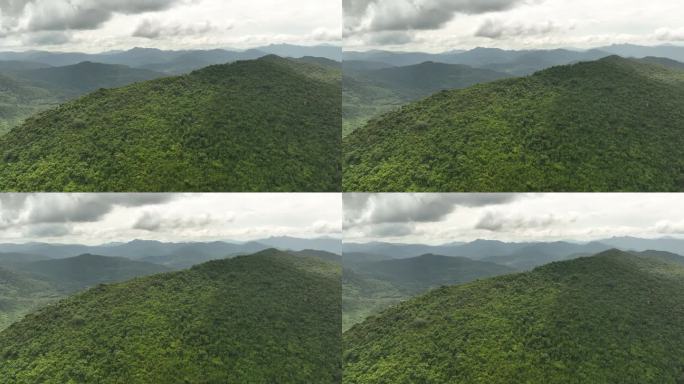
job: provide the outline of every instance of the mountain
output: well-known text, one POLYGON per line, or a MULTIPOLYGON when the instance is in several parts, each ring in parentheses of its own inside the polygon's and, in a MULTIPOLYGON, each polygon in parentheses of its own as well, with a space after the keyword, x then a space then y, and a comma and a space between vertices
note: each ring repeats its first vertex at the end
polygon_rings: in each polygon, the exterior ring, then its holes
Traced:
POLYGON ((20 319, 26 314, 57 299, 60 296, 50 284, 33 278, 27 275, 19 273, 0 267, 0 332, 11 324, 20 319))
POLYGON ((514 269, 489 262, 472 260, 464 257, 455 257, 427 254, 418 257, 406 259, 379 261, 366 264, 356 270, 369 275, 376 279, 388 281, 392 283, 403 291, 412 294, 416 294, 444 285, 460 284, 478 279, 516 272, 514 269))
POLYGON ((307 249, 299 251, 289 251, 287 252, 295 256, 315 258, 331 263, 339 265, 343 264, 342 263, 342 257, 338 254, 333 253, 324 251, 316 250, 307 249))
POLYGON ((676 238, 667 238, 646 239, 631 237, 612 237, 612 238, 600 240, 600 243, 606 244, 612 247, 622 249, 628 251, 641 251, 656 250, 680 254, 684 255, 684 239, 676 238))
POLYGON ((529 77, 503 80, 459 90, 445 91, 387 114, 348 135, 343 141, 343 190, 348 191, 519 191, 679 191, 684 189, 684 137, 680 133, 684 126, 684 71, 617 57, 609 57, 598 61, 551 68, 529 77))
POLYGON ((47 89, 74 97, 83 95, 101 88, 114 88, 138 82, 159 78, 165 76, 164 74, 143 69, 132 68, 122 65, 103 64, 90 62, 83 62, 78 64, 68 66, 33 69, 19 72, 16 76, 47 89))
POLYGON ((254 48, 255 50, 283 57, 298 58, 309 56, 326 58, 331 60, 338 61, 342 61, 342 49, 340 46, 328 45, 302 46, 287 44, 271 44, 271 45, 254 48))
POLYGON ((339 255, 342 253, 342 243, 341 239, 326 237, 306 239, 284 236, 272 237, 269 238, 256 240, 256 243, 267 245, 267 246, 284 250, 300 251, 310 249, 320 250, 339 255))
POLYGON ((30 254, 22 253, 11 252, 7 253, 0 253, 0 267, 9 267, 10 269, 19 265, 39 261, 50 260, 50 257, 42 255, 30 254))
POLYGON ((684 267, 655 258, 642 257, 611 249, 597 256, 550 264, 527 273, 497 277, 463 285, 441 288, 393 307, 353 327, 344 333, 344 383, 417 382, 444 383, 461 382, 478 383, 545 382, 560 383, 592 382, 601 383, 678 383, 684 376, 684 325, 680 320, 684 313, 684 267))
MULTIPOLYGON (((285 59, 269 56, 262 59, 208 67, 185 76, 162 78, 115 89, 101 90, 30 119, 0 139, 0 188, 6 191, 234 191, 336 191, 340 189, 340 86, 306 74, 313 64, 297 64, 285 59)), ((330 77, 338 76, 331 70, 330 77)))
POLYGON ((331 383, 340 381, 340 268, 314 258, 297 257, 273 250, 268 250, 258 254, 207 263, 185 271, 150 276, 112 285, 102 285, 30 314, 0 334, 0 377, 14 383, 117 383, 124 382, 147 383, 331 383))
POLYGON ((125 281, 136 277, 150 275, 170 271, 165 267, 151 263, 135 261, 120 257, 111 257, 86 254, 66 259, 36 261, 19 265, 17 269, 43 281, 47 281, 61 290, 67 292, 74 292, 100 284, 125 281))
POLYGON ((370 119, 392 110, 411 101, 425 97, 441 90, 463 88, 480 83, 492 81, 510 77, 509 75, 486 69, 480 69, 462 65, 447 64, 432 62, 425 62, 420 64, 400 67, 376 68, 363 71, 359 69, 343 72, 343 120, 345 124, 344 135, 362 126, 370 119))
POLYGON ((630 44, 614 44, 614 45, 597 48, 598 50, 625 57, 642 58, 650 56, 655 57, 662 57, 684 62, 684 47, 682 46, 667 45, 655 46, 642 46, 630 44))
POLYGON ((39 69, 49 68, 52 66, 45 64, 41 63, 37 63, 26 61, 0 61, 0 73, 14 73, 20 71, 32 70, 39 69))

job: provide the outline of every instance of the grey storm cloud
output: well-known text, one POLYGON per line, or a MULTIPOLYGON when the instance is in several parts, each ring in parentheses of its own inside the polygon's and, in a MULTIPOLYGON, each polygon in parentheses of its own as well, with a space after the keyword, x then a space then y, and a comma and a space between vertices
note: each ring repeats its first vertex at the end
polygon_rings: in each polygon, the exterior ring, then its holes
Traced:
POLYGON ((203 34, 211 31, 215 29, 209 22, 202 24, 185 26, 185 25, 176 24, 166 25, 161 22, 144 19, 137 27, 131 36, 152 39, 163 37, 168 37, 185 36, 203 34))
POLYGON ((345 28, 345 34, 350 35, 358 33, 389 31, 424 30, 438 29, 454 18, 455 14, 480 14, 490 12, 509 10, 528 1, 526 0, 343 0, 343 4, 345 28))
POLYGON ((110 19, 115 13, 128 14, 135 14, 168 9, 180 2, 182 0, 0 0, 0 8, 2 12, 3 19, 16 19, 26 16, 28 20, 28 31, 89 30, 97 28, 110 19))
POLYGON ((393 223, 406 223, 437 222, 449 215, 458 207, 479 207, 504 204, 512 201, 518 197, 514 194, 344 194, 344 220, 346 228, 357 226, 393 223))
POLYGON ((376 225, 372 227, 368 234, 375 237, 401 237, 410 235, 414 233, 415 229, 414 225, 410 224, 401 223, 397 224, 382 224, 376 225))
POLYGON ((24 39, 24 42, 31 45, 60 45, 65 44, 72 41, 72 37, 69 33, 65 32, 39 32, 37 33, 28 34, 24 39))
POLYGON ((561 217, 551 214, 533 216, 511 215, 504 214, 500 212, 487 211, 480 219, 474 228, 494 232, 509 231, 517 229, 546 228, 556 224, 568 223, 576 221, 577 217, 570 215, 566 217, 561 217))
POLYGON ((544 35, 559 31, 562 28, 550 21, 543 23, 528 25, 517 23, 511 24, 501 21, 497 21, 490 19, 488 19, 483 22, 475 33, 475 36, 493 39, 524 36, 544 35))
POLYGON ((2 194, 0 198, 0 226, 17 225, 53 224, 79 222, 95 222, 111 211, 117 206, 132 207, 161 204, 174 199, 176 195, 168 194, 27 194, 2 194))
MULTIPOLYGON (((217 220, 207 214, 201 215, 178 217, 168 217, 159 213, 147 212, 143 212, 134 223, 132 228, 152 232, 164 229, 204 228, 217 222, 217 220)), ((232 222, 232 219, 227 220, 232 222)))
POLYGON ((63 224, 42 224, 29 227, 27 234, 28 236, 43 237, 61 237, 66 236, 72 233, 72 229, 69 225, 63 224))

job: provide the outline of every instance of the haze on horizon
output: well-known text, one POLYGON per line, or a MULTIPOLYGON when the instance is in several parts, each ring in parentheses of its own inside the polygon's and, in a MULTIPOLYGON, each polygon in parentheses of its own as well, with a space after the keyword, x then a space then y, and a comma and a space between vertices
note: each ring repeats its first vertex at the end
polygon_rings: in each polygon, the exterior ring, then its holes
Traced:
POLYGON ((168 242, 245 241, 282 236, 306 238, 339 237, 341 232, 341 199, 339 195, 319 193, 303 194, 256 194, 242 193, 220 194, 139 194, 135 193, 115 194, 104 193, 86 194, 40 194, 0 194, 0 243, 23 243, 36 242, 95 245, 139 239, 168 242))
POLYGON ((578 194, 557 193, 544 194, 379 194, 353 193, 344 195, 344 214, 343 237, 345 242, 385 242, 439 245, 454 242, 466 242, 483 239, 511 242, 590 241, 623 236, 646 238, 658 238, 667 237, 684 238, 684 197, 680 194, 594 194, 590 193, 578 194))
POLYGON ((97 53, 113 50, 126 50, 135 47, 155 48, 168 50, 221 48, 226 49, 246 49, 273 44, 317 45, 322 44, 340 44, 342 19, 339 3, 329 1, 303 0, 286 1, 278 0, 263 0, 258 2, 243 0, 0 0, 0 51, 48 50, 48 51, 97 53))
POLYGON ((684 9, 680 0, 658 0, 646 2, 638 0, 607 0, 603 1, 579 0, 570 2, 565 0, 343 0, 344 16, 344 48, 350 51, 363 51, 375 49, 402 51, 417 51, 439 53, 454 50, 465 50, 477 47, 487 47, 518 50, 523 49, 551 49, 555 48, 586 49, 616 44, 661 45, 682 45, 684 41, 684 27, 681 22, 681 14, 684 9))

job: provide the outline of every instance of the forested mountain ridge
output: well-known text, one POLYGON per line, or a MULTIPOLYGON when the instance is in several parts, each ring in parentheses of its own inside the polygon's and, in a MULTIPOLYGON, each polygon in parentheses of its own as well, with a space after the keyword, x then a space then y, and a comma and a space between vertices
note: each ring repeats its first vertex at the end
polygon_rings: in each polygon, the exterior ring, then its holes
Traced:
POLYGON ((679 383, 684 377, 684 327, 679 319, 684 315, 684 267, 665 258, 645 254, 640 256, 611 249, 596 256, 549 264, 526 273, 503 276, 462 285, 441 288, 393 307, 344 332, 344 383, 428 382, 437 384, 457 382, 480 383, 541 382, 566 383, 590 382, 635 384, 654 383, 679 383))
POLYGON ((343 139, 344 191, 679 191, 684 189, 684 122, 684 71, 613 56, 596 61, 552 68, 524 78, 504 80, 474 86, 463 90, 445 91, 387 114, 343 139))
POLYGON ((11 270, 0 267, 0 332, 26 314, 59 298, 60 296, 52 285, 46 282, 38 280, 28 275, 15 272, 11 270))
POLYGON ((292 255, 274 250, 267 250, 257 254, 203 264, 186 271, 161 274, 112 285, 102 285, 31 314, 0 334, 0 376, 14 383, 93 383, 226 382, 331 383, 340 381, 340 301, 339 266, 313 258, 292 255))
POLYGON ((212 66, 184 76, 165 78, 138 83, 121 88, 102 90, 33 117, 0 139, 0 155, 4 160, 0 168, 0 188, 7 191, 127 191, 335 191, 340 189, 340 88, 330 82, 317 80, 293 70, 291 60, 270 58, 212 66))

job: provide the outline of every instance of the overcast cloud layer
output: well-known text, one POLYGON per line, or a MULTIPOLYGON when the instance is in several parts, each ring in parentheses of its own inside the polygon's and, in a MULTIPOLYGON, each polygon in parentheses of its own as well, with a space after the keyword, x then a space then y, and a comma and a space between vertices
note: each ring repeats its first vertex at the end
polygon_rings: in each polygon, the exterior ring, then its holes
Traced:
POLYGON ((0 242, 24 243, 33 241, 90 244, 143 239, 174 242, 191 241, 229 240, 245 241, 274 236, 288 236, 310 238, 326 236, 340 237, 342 216, 341 196, 333 194, 0 194, 0 242))
POLYGON ((650 1, 632 0, 468 0, 343 0, 345 49, 350 50, 384 49, 438 52, 456 49, 468 49, 481 46, 517 49, 551 48, 564 47, 588 48, 614 44, 627 43, 651 45, 684 43, 684 24, 681 16, 684 12, 684 3, 679 0, 656 0, 650 1))
POLYGON ((170 49, 205 48, 247 48, 274 43, 287 43, 308 45, 324 43, 339 43, 343 18, 339 1, 301 0, 114 0, 0 0, 0 50, 47 49, 51 50, 96 52, 113 49, 129 49, 136 46, 170 49))
POLYGON ((506 241, 546 241, 565 240, 588 241, 617 236, 630 236, 651 238, 667 236, 684 237, 684 195, 680 194, 346 194, 344 198, 344 240, 353 242, 385 241, 407 243, 442 244, 457 241, 470 241, 482 238, 506 241))

